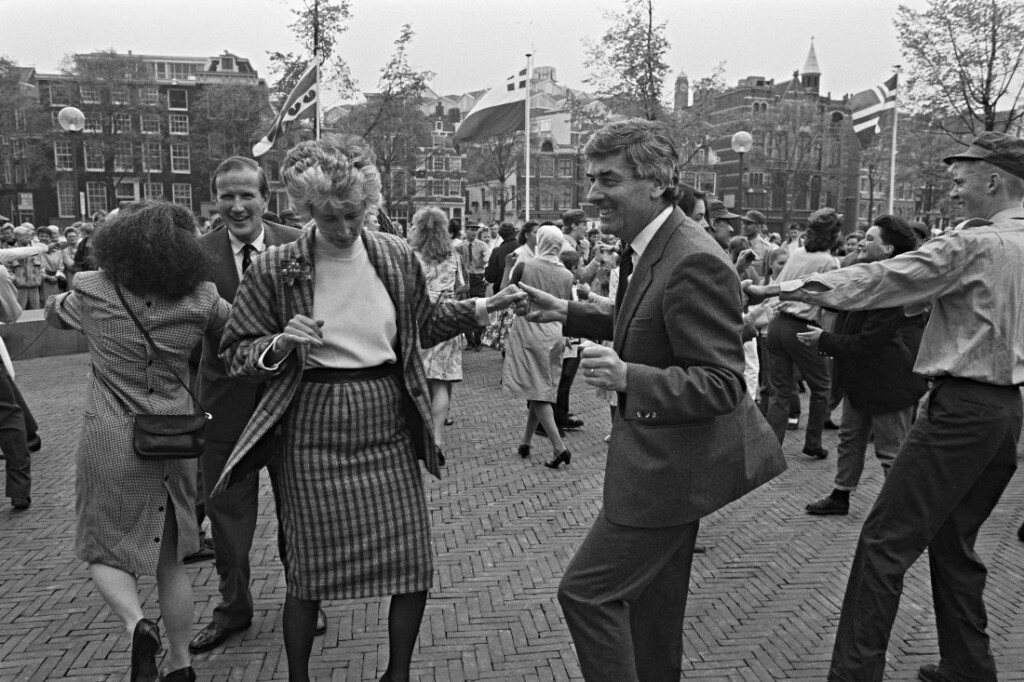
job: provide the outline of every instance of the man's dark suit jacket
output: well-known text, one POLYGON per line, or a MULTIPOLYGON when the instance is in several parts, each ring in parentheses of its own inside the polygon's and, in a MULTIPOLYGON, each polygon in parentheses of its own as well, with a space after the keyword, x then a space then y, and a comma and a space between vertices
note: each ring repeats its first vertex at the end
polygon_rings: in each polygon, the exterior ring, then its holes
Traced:
POLYGON ((747 393, 744 378, 744 355, 741 339, 741 293, 734 266, 713 238, 676 208, 646 248, 633 273, 620 308, 611 314, 585 303, 570 303, 565 336, 613 340, 616 353, 628 366, 627 391, 618 397, 607 461, 604 488, 604 513, 610 522, 631 527, 666 527, 690 523, 741 497, 785 470, 786 466, 779 443, 747 393))
MULTIPOLYGON (((248 380, 229 377, 225 367, 218 355, 219 339, 204 338, 202 354, 199 371, 199 396, 203 406, 213 417, 208 426, 207 437, 211 441, 231 443, 236 441, 255 410, 259 395, 259 384, 248 380)), ((207 254, 212 266, 212 278, 220 296, 229 302, 233 302, 239 283, 236 266, 227 228, 222 225, 199 238, 200 247, 207 254)), ((294 241, 302 234, 303 230, 263 221, 265 247, 276 246, 294 241)))
POLYGON ((516 249, 519 245, 515 238, 511 238, 504 241, 492 250, 484 275, 485 280, 493 286, 495 292, 500 291, 500 284, 504 274, 506 257, 516 249))

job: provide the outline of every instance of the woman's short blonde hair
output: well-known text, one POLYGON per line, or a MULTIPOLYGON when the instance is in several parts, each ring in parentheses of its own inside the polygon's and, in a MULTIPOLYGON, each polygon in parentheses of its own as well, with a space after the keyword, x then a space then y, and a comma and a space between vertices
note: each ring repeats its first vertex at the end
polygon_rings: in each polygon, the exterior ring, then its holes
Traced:
POLYGON ((290 150, 284 160, 281 173, 287 191, 296 209, 305 216, 309 216, 313 207, 323 210, 328 207, 339 209, 347 202, 365 202, 367 211, 375 213, 381 202, 381 176, 374 164, 375 159, 372 152, 360 138, 353 136, 346 138, 329 135, 320 140, 302 142, 290 150))

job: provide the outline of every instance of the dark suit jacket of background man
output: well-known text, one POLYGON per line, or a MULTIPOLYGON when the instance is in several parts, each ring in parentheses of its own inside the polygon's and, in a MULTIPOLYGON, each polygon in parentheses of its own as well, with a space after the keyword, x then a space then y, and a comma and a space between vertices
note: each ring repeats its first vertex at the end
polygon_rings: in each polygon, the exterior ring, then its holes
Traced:
POLYGON ((777 440, 745 390, 739 281, 725 253, 709 235, 676 208, 648 245, 633 273, 620 309, 610 314, 588 304, 570 303, 564 331, 566 336, 613 340, 616 353, 628 366, 628 392, 618 394, 604 481, 604 513, 609 521, 626 527, 661 528, 690 523, 737 499, 784 471, 787 467, 777 440))
MULTIPOLYGON (((205 410, 213 416, 207 427, 207 447, 201 459, 207 514, 211 520, 222 602, 214 609, 213 620, 225 628, 241 628, 251 622, 253 607, 250 585, 249 556, 258 513, 259 478, 255 475, 223 497, 210 501, 209 495, 240 435, 256 409, 262 390, 260 383, 230 377, 218 354, 221 338, 204 338, 198 377, 199 397, 205 410)), ((212 279, 221 297, 233 303, 239 284, 238 272, 228 229, 222 225, 199 238, 199 245, 211 262, 212 279)), ((264 221, 264 246, 269 248, 294 241, 302 234, 303 230, 264 221)), ((285 557, 279 533, 279 553, 283 562, 285 557)))

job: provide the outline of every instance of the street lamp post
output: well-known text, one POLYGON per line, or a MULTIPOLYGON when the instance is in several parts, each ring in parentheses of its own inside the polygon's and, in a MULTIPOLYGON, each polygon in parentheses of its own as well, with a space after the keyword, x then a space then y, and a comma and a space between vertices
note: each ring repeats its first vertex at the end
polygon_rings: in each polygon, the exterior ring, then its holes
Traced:
POLYGON ((739 164, 738 185, 737 210, 742 209, 745 205, 745 189, 743 181, 744 163, 744 154, 752 149, 753 140, 751 134, 746 131, 738 131, 731 138, 731 149, 738 154, 739 164))
POLYGON ((79 133, 84 129, 85 117, 82 111, 75 107, 69 106, 61 109, 58 114, 58 123, 65 132, 72 135, 72 164, 73 182, 78 200, 79 216, 84 221, 86 212, 84 195, 79 189, 79 171, 76 138, 75 133, 79 133))

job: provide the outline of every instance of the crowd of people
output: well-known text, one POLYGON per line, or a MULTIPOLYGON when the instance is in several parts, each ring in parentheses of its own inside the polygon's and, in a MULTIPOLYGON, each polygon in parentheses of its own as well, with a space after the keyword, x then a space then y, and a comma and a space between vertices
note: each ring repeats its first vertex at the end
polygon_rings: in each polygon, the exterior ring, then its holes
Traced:
MULTIPOLYGON (((824 461, 823 432, 838 409, 839 446, 833 491, 806 505, 812 515, 847 514, 871 441, 886 478, 857 544, 828 679, 849 682, 880 680, 904 574, 928 548, 942 659, 918 671, 925 682, 997 679, 985 629, 984 568, 972 545, 1015 469, 1024 373, 1024 319, 1015 306, 1024 294, 1024 140, 987 133, 965 152, 949 158, 957 204, 971 221, 941 236, 891 215, 878 216, 866 231, 842 235, 843 217, 828 207, 778 235, 758 210, 734 214, 720 199, 678 182, 676 144, 659 123, 634 119, 611 124, 594 135, 584 150, 595 220, 575 209, 554 220, 461 225, 435 207, 418 210, 404 239, 381 209, 381 180, 370 149, 359 139, 330 137, 290 149, 280 172, 304 227, 284 226, 267 214, 268 182, 259 163, 239 156, 223 160, 210 179, 218 218, 204 230, 187 210, 163 201, 138 202, 64 232, 24 225, 0 229, 0 296, 6 321, 43 304, 50 325, 82 332, 90 343, 91 379, 77 464, 77 555, 132 640, 131 680, 195 680, 190 656, 221 646, 253 621, 249 558, 257 517, 260 469, 270 471, 287 590, 282 627, 290 680, 307 680, 313 640, 325 628, 321 600, 389 597, 387 682, 409 680, 412 656, 434 574, 422 469, 440 478, 453 388, 462 378, 462 353, 487 346, 502 352, 502 388, 525 402, 526 418, 516 453, 529 458, 535 434, 550 441, 550 469, 572 464, 566 432, 585 426, 568 408, 572 391, 595 389, 608 401, 611 416, 603 507, 561 581, 558 594, 587 681, 678 680, 682 657, 682 627, 700 519, 778 476, 787 468, 782 446, 800 419, 800 390, 810 391, 802 455, 824 461), (130 437, 132 416, 141 412, 191 413, 190 384, 211 420, 200 458, 147 461, 136 457, 130 437), (191 581, 184 562, 199 551, 203 516, 209 517, 221 599, 210 622, 193 636, 191 581), (162 628, 144 615, 136 579, 156 575, 161 621, 168 643, 162 672, 156 665, 162 628), (137 318, 157 345, 136 331, 137 318)), ((7 459, 7 493, 16 509, 28 508, 28 449, 39 437, 8 368, 0 377, 0 444, 7 459)))

